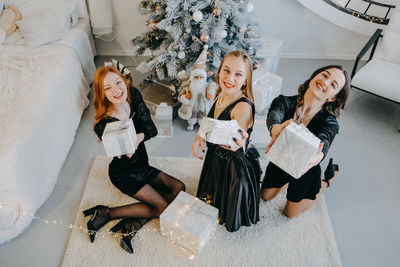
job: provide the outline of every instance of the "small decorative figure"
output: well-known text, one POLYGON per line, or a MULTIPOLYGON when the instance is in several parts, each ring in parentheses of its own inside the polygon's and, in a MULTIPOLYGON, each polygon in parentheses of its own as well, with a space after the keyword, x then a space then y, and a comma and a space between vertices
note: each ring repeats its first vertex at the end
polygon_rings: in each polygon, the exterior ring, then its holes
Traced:
POLYGON ((217 85, 215 82, 207 83, 207 71, 206 63, 207 55, 206 55, 208 46, 204 46, 203 50, 193 67, 193 71, 189 77, 184 71, 179 73, 182 83, 181 85, 182 89, 177 99, 183 104, 178 111, 178 115, 183 119, 188 121, 187 130, 192 131, 196 123, 201 123, 201 119, 207 114, 211 106, 216 93, 217 85))

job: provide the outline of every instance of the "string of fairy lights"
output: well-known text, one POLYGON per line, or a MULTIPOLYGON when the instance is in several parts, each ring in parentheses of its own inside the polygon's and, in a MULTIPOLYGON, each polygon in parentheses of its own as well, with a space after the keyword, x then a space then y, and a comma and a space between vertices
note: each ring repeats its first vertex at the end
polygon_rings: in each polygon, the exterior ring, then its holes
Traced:
MULTIPOLYGON (((349 0, 346 4, 341 0, 336 1, 328 0, 324 0, 324 1, 341 9, 352 16, 366 20, 370 22, 383 24, 387 24, 388 19, 386 17, 384 18, 376 16, 374 16, 366 14, 366 10, 364 13, 360 11, 355 10, 348 7, 347 6, 350 1, 349 0)), ((396 6, 386 5, 388 6, 384 6, 389 9, 388 10, 386 16, 389 14, 390 9, 394 8, 396 6)), ((374 4, 376 5, 378 4, 370 2, 369 6, 370 5, 374 4)), ((366 9, 368 10, 369 7, 366 9)))
MULTIPOLYGON (((110 237, 110 236, 119 240, 126 236, 132 235, 139 237, 151 233, 159 232, 159 230, 155 228, 151 227, 143 228, 126 233, 116 233, 108 231, 96 231, 88 230, 86 226, 82 224, 78 225, 75 225, 71 223, 67 223, 61 220, 51 219, 42 218, 37 216, 32 212, 22 211, 15 207, 8 205, 0 205, 0 210, 4 208, 15 211, 17 213, 19 213, 23 216, 30 216, 32 220, 36 220, 45 224, 66 227, 72 230, 76 229, 80 231, 85 235, 88 235, 89 233, 96 232, 96 238, 106 238, 110 237)), ((178 231, 174 231, 168 228, 168 233, 161 232, 161 235, 165 237, 170 242, 179 245, 181 251, 188 255, 188 259, 192 260, 196 258, 196 254, 195 254, 190 250, 182 246, 179 241, 187 238, 187 234, 179 234, 178 231)), ((180 223, 177 221, 180 221, 190 208, 190 206, 186 204, 181 207, 181 209, 177 211, 177 217, 174 221, 174 225, 179 229, 180 223)), ((212 231, 210 232, 210 236, 207 242, 202 241, 197 245, 201 246, 205 246, 209 241, 214 239, 214 234, 217 227, 213 227, 212 231)), ((195 201, 200 201, 197 197, 195 201)))

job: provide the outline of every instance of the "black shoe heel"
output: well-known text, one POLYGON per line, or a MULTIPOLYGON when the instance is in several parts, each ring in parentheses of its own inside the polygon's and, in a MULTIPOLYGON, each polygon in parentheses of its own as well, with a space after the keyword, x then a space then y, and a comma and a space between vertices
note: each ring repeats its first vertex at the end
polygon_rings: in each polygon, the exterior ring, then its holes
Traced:
POLYGON ((101 209, 106 209, 109 207, 102 205, 98 205, 96 206, 83 211, 84 217, 91 215, 93 215, 94 214, 96 210, 101 209))
POLYGON ((327 187, 331 186, 329 180, 333 178, 335 174, 335 171, 339 171, 339 167, 338 164, 333 164, 333 158, 330 158, 328 165, 324 173, 324 179, 321 179, 327 183, 327 187))
POLYGON ((99 205, 97 206, 84 211, 83 212, 85 216, 92 215, 90 219, 87 223, 88 234, 90 239, 91 243, 93 243, 95 239, 97 231, 111 220, 110 214, 109 213, 109 209, 107 206, 99 205))
POLYGON ((129 218, 121 220, 118 224, 111 229, 117 230, 115 231, 121 230, 122 236, 120 242, 120 246, 126 251, 131 254, 133 254, 133 248, 132 244, 133 238, 139 229, 141 229, 145 223, 146 223, 151 219, 145 218, 140 218, 142 219, 134 218, 129 218))
POLYGON ((121 220, 111 228, 108 230, 114 233, 119 232, 117 231, 121 230, 122 226, 126 224, 125 223, 129 220, 127 219, 123 219, 121 220))

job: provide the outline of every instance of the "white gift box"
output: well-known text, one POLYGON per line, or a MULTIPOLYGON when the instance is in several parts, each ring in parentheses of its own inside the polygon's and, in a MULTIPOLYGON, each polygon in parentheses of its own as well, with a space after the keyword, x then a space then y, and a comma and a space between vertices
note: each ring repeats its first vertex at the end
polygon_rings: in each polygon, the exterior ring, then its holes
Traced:
POLYGON ((102 136, 102 140, 105 150, 107 156, 110 157, 118 156, 128 154, 133 154, 136 149, 136 132, 133 123, 131 119, 128 120, 111 122, 106 124, 104 132, 102 136))
POLYGON ((257 49, 257 56, 264 58, 264 61, 262 65, 261 65, 266 71, 275 73, 277 69, 279 62, 280 56, 280 52, 283 42, 283 40, 276 39, 272 38, 261 38, 260 42, 261 46, 257 49))
POLYGON ((165 236, 172 241, 176 242, 187 249, 197 254, 200 253, 207 243, 211 234, 215 227, 218 217, 218 209, 196 198, 185 192, 181 191, 171 204, 166 208, 160 216, 160 228, 161 234, 165 236))
POLYGON ((309 131, 304 124, 298 125, 292 121, 281 133, 277 138, 269 151, 266 155, 267 159, 295 178, 299 178, 318 150, 319 145, 321 141, 309 131))
POLYGON ((224 145, 234 147, 239 147, 234 140, 233 142, 233 137, 240 139, 241 137, 238 131, 240 128, 236 120, 231 120, 229 121, 213 119, 205 116, 202 120, 198 133, 198 135, 208 142, 220 145, 224 145))
POLYGON ((162 102, 160 104, 156 106, 155 113, 155 122, 158 132, 158 136, 172 136, 173 134, 173 120, 172 122, 173 116, 173 107, 166 104, 168 103, 162 102))
POLYGON ((272 102, 280 93, 282 83, 282 79, 281 77, 270 72, 265 71, 263 68, 256 69, 253 74, 253 93, 255 105, 255 110, 257 114, 266 114, 272 102))

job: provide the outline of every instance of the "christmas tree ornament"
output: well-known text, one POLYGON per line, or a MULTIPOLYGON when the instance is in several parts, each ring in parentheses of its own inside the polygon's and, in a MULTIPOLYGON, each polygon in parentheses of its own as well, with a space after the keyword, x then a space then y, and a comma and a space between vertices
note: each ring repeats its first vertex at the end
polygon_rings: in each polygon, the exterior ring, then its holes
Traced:
POLYGON ((200 36, 200 40, 204 43, 208 42, 210 37, 208 34, 201 34, 200 36))
POLYGON ((209 41, 210 36, 207 34, 201 34, 200 36, 200 40, 205 43, 209 41))
POLYGON ((186 33, 190 33, 191 32, 190 28, 186 28, 185 31, 186 33))
POLYGON ((251 13, 252 12, 254 8, 253 4, 249 2, 246 7, 246 9, 245 7, 246 12, 251 13))
POLYGON ((141 1, 140 7, 142 8, 146 8, 147 4, 144 0, 142 3, 141 1))
POLYGON ((221 9, 216 8, 212 8, 212 12, 216 17, 217 15, 217 17, 221 15, 221 9))
POLYGON ((203 19, 203 15, 201 11, 195 11, 193 14, 193 20, 197 22, 199 22, 203 19))
POLYGON ((165 31, 167 32, 171 32, 172 28, 171 26, 167 26, 166 28, 165 26, 165 31))
POLYGON ((148 12, 152 12, 153 11, 152 7, 148 6, 147 9, 148 12))
POLYGON ((157 28, 157 23, 154 19, 153 21, 151 21, 149 25, 151 29, 156 30, 157 28))
POLYGON ((158 4, 156 6, 156 10, 160 11, 162 7, 160 6, 162 5, 158 4))
POLYGON ((179 53, 178 51, 178 58, 180 59, 184 59, 185 57, 186 56, 184 51, 180 51, 179 53))
POLYGON ((216 32, 217 39, 221 40, 227 36, 227 34, 226 30, 220 30, 216 32))
POLYGON ((241 28, 238 28, 238 32, 241 33, 243 32, 243 28, 239 27, 241 28))

